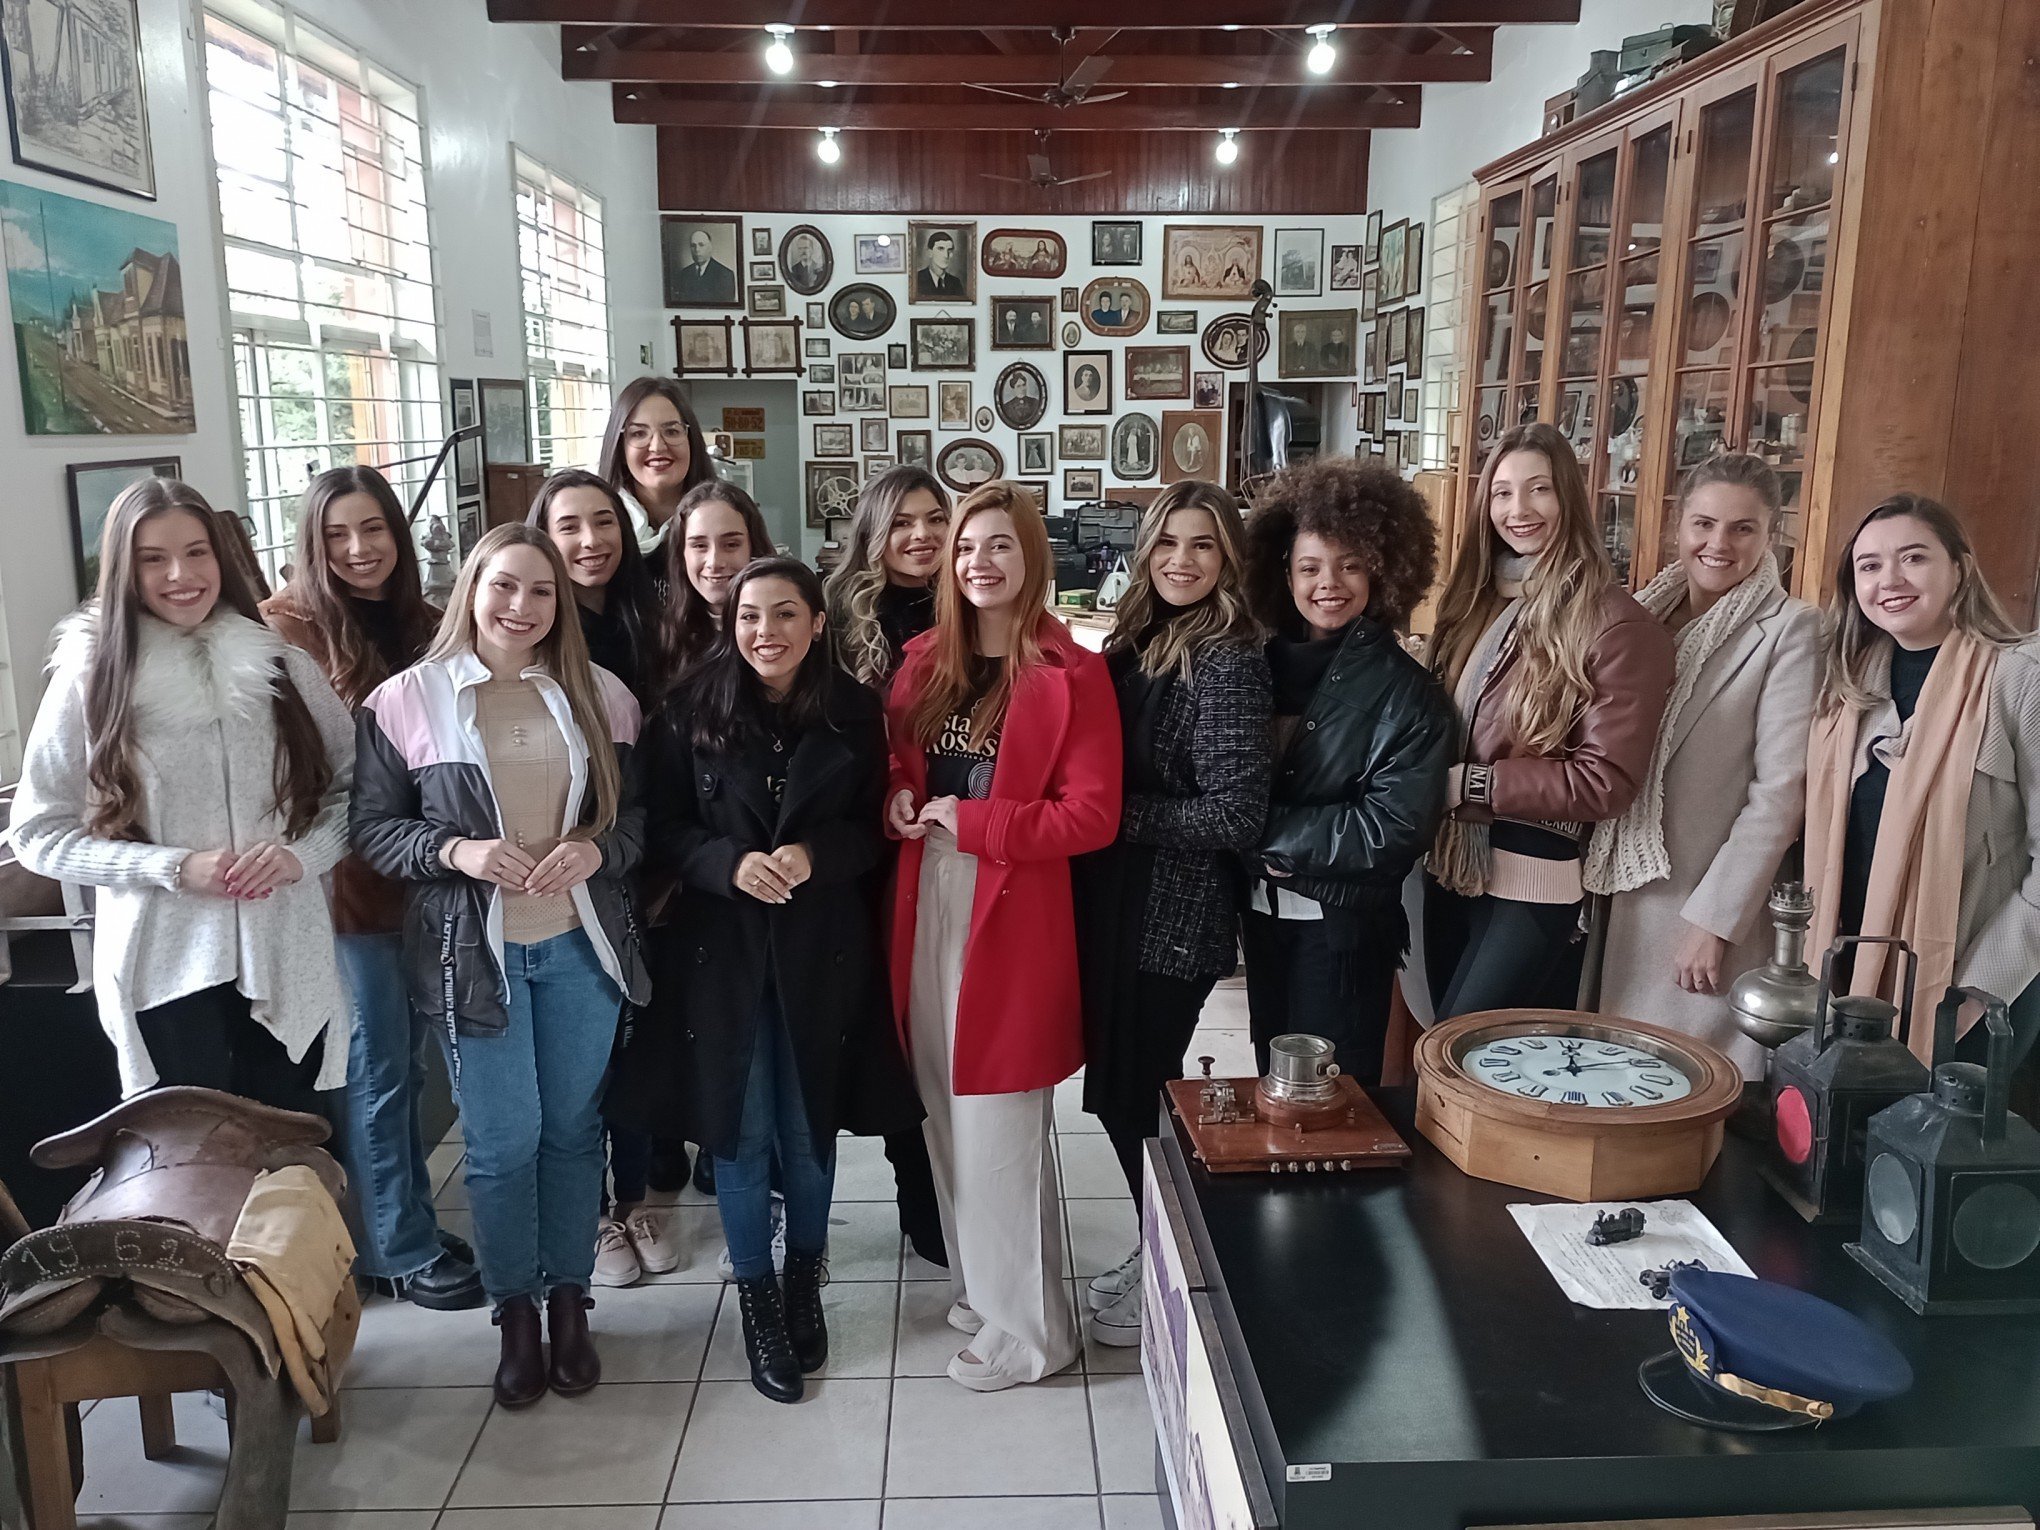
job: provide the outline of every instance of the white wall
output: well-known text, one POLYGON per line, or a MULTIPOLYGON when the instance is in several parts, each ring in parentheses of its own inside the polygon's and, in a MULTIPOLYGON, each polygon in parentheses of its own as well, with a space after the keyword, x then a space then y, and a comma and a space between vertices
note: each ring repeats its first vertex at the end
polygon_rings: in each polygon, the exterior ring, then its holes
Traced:
POLYGON ((1624 37, 1671 24, 1708 22, 1713 14, 1711 0, 1583 0, 1580 22, 1570 26, 1535 25, 1500 27, 1495 35, 1492 79, 1479 83, 1430 85, 1424 87, 1421 126, 1413 131, 1380 131, 1373 134, 1369 170, 1369 196, 1389 224, 1401 219, 1429 220, 1433 198, 1470 179, 1476 168, 1536 138, 1541 130, 1544 101, 1570 87, 1588 67, 1592 50, 1619 48, 1624 37))
MULTIPOLYGON (((490 24, 480 0, 299 0, 299 14, 418 88, 427 135, 427 169, 444 376, 522 376, 521 305, 511 166, 512 142, 604 198, 615 375, 627 378, 642 370, 639 348, 653 346, 660 327, 653 130, 614 124, 607 85, 561 81, 556 28, 490 24), (479 308, 493 320, 494 357, 474 356, 472 313, 479 308)), ((0 365, 0 520, 7 550, 0 567, 15 690, 25 724, 40 693, 39 662, 50 626, 71 606, 75 585, 65 494, 64 464, 175 452, 187 477, 220 506, 241 504, 243 479, 235 451, 202 59, 198 0, 140 0, 147 92, 159 199, 152 203, 10 164, 0 164, 0 177, 174 222, 178 226, 198 430, 190 436, 29 437, 24 433, 17 368, 0 365)))

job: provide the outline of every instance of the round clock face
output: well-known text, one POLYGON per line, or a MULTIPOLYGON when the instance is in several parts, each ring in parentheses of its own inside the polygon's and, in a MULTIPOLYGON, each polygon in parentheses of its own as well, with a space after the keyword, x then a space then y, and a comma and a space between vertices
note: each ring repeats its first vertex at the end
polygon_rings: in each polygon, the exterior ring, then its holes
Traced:
POLYGON ((1653 1053, 1620 1042, 1580 1036, 1530 1034, 1497 1038, 1469 1048, 1460 1059, 1466 1075, 1497 1091, 1529 1099, 1612 1110, 1665 1104, 1685 1098, 1692 1090, 1692 1081, 1680 1067, 1653 1053))

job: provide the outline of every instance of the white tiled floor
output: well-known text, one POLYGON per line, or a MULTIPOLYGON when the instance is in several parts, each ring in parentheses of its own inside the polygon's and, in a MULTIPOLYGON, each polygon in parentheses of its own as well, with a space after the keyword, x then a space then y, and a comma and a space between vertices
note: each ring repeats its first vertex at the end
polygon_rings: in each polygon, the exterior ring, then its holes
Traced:
MULTIPOLYGON (((941 1374, 961 1340, 946 1324, 941 1272, 900 1247, 890 1171, 877 1141, 845 1139, 840 1148, 827 1300, 832 1359, 798 1406, 769 1404, 749 1386, 735 1307, 714 1270, 722 1239, 714 1207, 689 1191, 673 1212, 687 1252, 680 1270, 625 1291, 599 1291, 592 1320, 604 1358, 605 1382, 583 1399, 548 1398, 520 1413, 495 1409, 488 1391, 496 1344, 485 1311, 444 1314, 379 1300, 369 1306, 348 1378, 338 1445, 299 1445, 289 1530, 1084 1530, 1157 1530, 1151 1424, 1136 1351, 1087 1345, 1082 1365, 1043 1384, 985 1396, 965 1391, 941 1374)), ((180 1449, 170 1461, 143 1460, 133 1403, 95 1405, 85 1420, 87 1478, 79 1509, 84 1530, 206 1530, 224 1466, 225 1425, 193 1395, 176 1400, 180 1449)), ((1058 1092, 1056 1121, 1075 1303, 1082 1279, 1117 1264, 1136 1240, 1137 1218, 1108 1145, 1073 1080, 1058 1092)), ((1214 992, 1190 1056, 1214 1055, 1218 1075, 1252 1072, 1243 990, 1234 981, 1214 992)), ((431 1155, 447 1226, 468 1232, 457 1136, 431 1155)))

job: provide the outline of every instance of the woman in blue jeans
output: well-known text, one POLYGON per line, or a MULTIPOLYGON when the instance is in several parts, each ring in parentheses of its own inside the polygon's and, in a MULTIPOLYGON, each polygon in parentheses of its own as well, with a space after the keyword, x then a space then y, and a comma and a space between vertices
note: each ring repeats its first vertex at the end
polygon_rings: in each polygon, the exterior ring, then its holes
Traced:
MULTIPOLYGON (((345 1115, 337 1136, 351 1188, 360 1276, 423 1307, 445 1310, 477 1307, 485 1300, 470 1248, 438 1228, 419 1115, 432 1023, 408 1002, 402 959, 403 888, 349 855, 332 873, 331 898, 337 960, 352 1017, 345 1115)), ((377 684, 418 661, 441 616, 422 596, 418 561, 402 508, 386 479, 372 467, 331 468, 312 479, 301 504, 294 572, 288 586, 261 604, 261 615, 281 637, 312 655, 344 704, 357 709, 377 684)))
POLYGON ((656 1066, 686 1135, 714 1157, 716 1193, 734 1270, 753 1385, 774 1401, 798 1401, 805 1375, 824 1365, 828 1344, 821 1297, 841 1098, 854 1087, 861 1121, 878 1131, 920 1115, 884 1013, 876 917, 864 879, 882 854, 881 808, 888 764, 879 699, 836 667, 820 637, 825 623, 822 588, 814 572, 793 559, 763 558, 750 563, 732 582, 712 647, 674 690, 648 730, 647 770, 666 786, 652 801, 647 835, 652 863, 676 873, 680 888, 655 1000, 672 1053, 657 1066, 625 1055, 619 1070, 656 1066), (786 1250, 783 1289, 774 1272, 770 1199, 775 1156, 784 1190, 786 1250))
POLYGON ((467 1151, 467 1181, 482 1280, 502 1335, 494 1395, 506 1408, 532 1403, 547 1389, 574 1396, 597 1384, 601 1368, 586 1322, 603 1165, 599 1097, 623 1004, 649 998, 628 886, 641 854, 641 813, 626 783, 640 711, 621 681, 588 661, 578 622, 560 619, 569 576, 550 539, 536 528, 508 524, 485 534, 463 569, 433 644, 419 664, 381 684, 368 698, 356 740, 369 762, 357 775, 351 827, 356 848, 374 869, 408 883, 404 957, 412 1001, 447 1027, 467 1151), (538 1302, 544 1298, 550 1357, 541 1346, 538 1302))

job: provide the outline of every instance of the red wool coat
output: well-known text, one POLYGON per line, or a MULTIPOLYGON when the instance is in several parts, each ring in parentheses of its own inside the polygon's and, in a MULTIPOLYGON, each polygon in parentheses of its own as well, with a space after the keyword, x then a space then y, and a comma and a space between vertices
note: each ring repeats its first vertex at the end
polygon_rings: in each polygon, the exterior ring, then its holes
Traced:
MULTIPOLYGON (((1060 622, 1044 614, 1040 630, 1046 661, 1019 674, 1005 720, 989 798, 958 803, 958 847, 980 858, 959 999, 952 1085, 955 1094, 995 1094, 1048 1088, 1077 1071, 1085 1057, 1068 859, 1110 845, 1118 830, 1122 791, 1121 730, 1115 693, 1103 658, 1077 644, 1060 622)), ((907 738, 906 721, 925 679, 932 632, 909 642, 887 703, 892 759, 891 797, 905 787, 919 803, 927 797, 925 752, 907 738)), ((903 840, 894 891, 891 974, 894 1006, 903 1046, 911 1057, 908 1006, 924 840, 903 840)))

